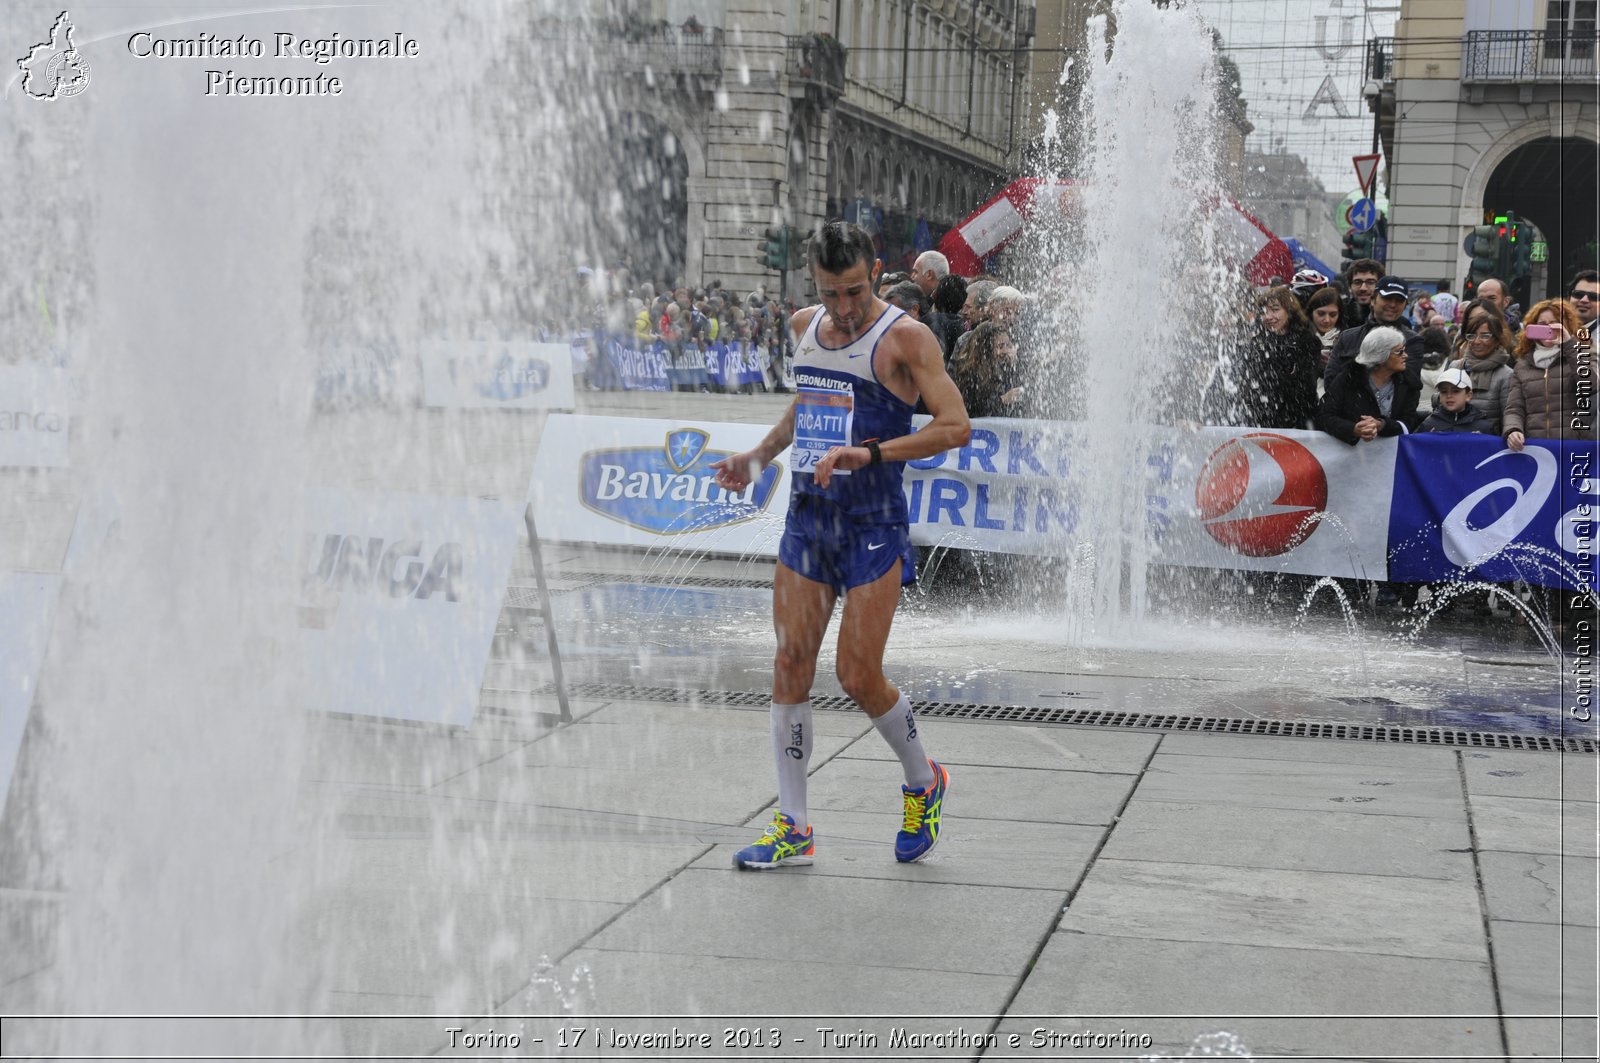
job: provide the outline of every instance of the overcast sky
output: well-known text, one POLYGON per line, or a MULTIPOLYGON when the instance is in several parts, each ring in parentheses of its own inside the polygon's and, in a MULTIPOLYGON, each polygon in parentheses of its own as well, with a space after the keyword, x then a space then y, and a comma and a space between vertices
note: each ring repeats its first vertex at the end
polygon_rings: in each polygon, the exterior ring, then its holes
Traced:
POLYGON ((1210 22, 1221 32, 1228 55, 1239 65, 1250 120, 1256 128, 1246 141, 1247 150, 1261 152, 1281 149, 1301 156, 1330 193, 1345 193, 1357 188, 1351 156, 1371 152, 1375 122, 1360 92, 1365 78, 1366 42, 1371 38, 1393 36, 1400 0, 1195 0, 1210 22))

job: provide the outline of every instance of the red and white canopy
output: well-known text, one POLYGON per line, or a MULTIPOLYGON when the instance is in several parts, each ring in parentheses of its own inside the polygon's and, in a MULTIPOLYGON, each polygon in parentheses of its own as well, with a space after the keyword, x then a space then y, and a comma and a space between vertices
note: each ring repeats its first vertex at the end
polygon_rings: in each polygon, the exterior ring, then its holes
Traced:
MULTIPOLYGON (((1032 222, 1060 218, 1075 210, 1082 186, 1070 181, 1024 178, 1014 181, 944 235, 937 249, 948 258, 951 271, 968 277, 982 272, 982 260, 1007 245, 1032 222)), ((1234 200, 1230 199, 1221 219, 1229 242, 1238 247, 1245 274, 1253 284, 1266 285, 1275 277, 1285 282, 1294 274, 1293 257, 1285 243, 1234 200)))

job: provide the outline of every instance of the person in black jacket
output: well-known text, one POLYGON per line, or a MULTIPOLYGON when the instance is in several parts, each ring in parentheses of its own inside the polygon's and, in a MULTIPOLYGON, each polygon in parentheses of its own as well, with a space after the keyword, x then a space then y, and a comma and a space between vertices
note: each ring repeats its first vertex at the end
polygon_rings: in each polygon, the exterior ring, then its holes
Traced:
POLYGON ((1444 370, 1436 382, 1439 404, 1416 430, 1420 433, 1476 433, 1497 435, 1497 422, 1471 402, 1473 389, 1471 377, 1461 368, 1444 370))
POLYGON ((1413 429, 1419 421, 1417 410, 1420 387, 1407 372, 1406 336, 1397 328, 1378 327, 1368 331, 1354 360, 1348 363, 1342 372, 1328 383, 1316 420, 1319 429, 1352 445, 1382 437, 1400 435, 1413 429))
POLYGON ((1366 335, 1377 327, 1391 327, 1402 332, 1408 357, 1406 372, 1420 395, 1422 383, 1420 374, 1426 353, 1420 335, 1404 324, 1403 316, 1408 296, 1408 286, 1404 280, 1396 276, 1386 276, 1380 281, 1371 305, 1371 316, 1360 326, 1345 329, 1336 340, 1323 375, 1324 384, 1330 387, 1334 378, 1342 374, 1355 357, 1366 335))
POLYGON ((943 351, 945 363, 948 369, 956 340, 965 330, 965 324, 959 315, 967 296, 967 280, 957 274, 946 274, 936 282, 931 298, 933 311, 926 323, 934 333, 943 351))
POLYGON ((1311 331, 1298 299, 1289 287, 1279 285, 1260 295, 1256 322, 1232 357, 1213 378, 1205 400, 1208 423, 1278 429, 1306 429, 1317 411, 1316 383, 1320 344, 1311 331))

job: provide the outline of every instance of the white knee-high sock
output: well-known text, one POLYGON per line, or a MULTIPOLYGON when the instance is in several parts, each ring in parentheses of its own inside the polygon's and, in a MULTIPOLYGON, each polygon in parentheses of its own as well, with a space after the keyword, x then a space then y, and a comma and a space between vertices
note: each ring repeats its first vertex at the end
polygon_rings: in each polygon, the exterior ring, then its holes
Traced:
POLYGON ((873 720, 876 728, 902 763, 907 785, 917 790, 925 790, 934 783, 934 774, 919 737, 915 716, 907 697, 902 693, 898 701, 888 713, 873 720))
POLYGON ((778 780, 779 810, 792 818, 798 828, 804 829, 808 825, 807 798, 807 771, 813 747, 812 704, 808 701, 789 705, 771 703, 771 733, 778 780))

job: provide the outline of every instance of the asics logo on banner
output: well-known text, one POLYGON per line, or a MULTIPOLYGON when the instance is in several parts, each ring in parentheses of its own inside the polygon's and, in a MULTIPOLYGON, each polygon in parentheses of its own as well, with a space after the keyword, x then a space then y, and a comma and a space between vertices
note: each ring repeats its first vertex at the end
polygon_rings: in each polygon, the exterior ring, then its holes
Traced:
MULTIPOLYGON (((1555 453, 1542 447, 1528 446, 1520 453, 1535 462, 1533 481, 1528 486, 1509 476, 1485 484, 1462 499, 1441 522, 1444 553, 1452 563, 1465 568, 1477 567, 1500 553, 1529 526, 1549 498, 1559 478, 1559 462, 1555 453), (1470 517, 1481 502, 1502 491, 1511 491, 1514 497, 1510 506, 1488 525, 1477 529, 1470 524, 1470 517)), ((1557 541, 1570 552, 1576 552, 1576 542, 1568 528, 1571 522, 1564 518, 1556 529, 1557 541), (1565 530, 1567 539, 1573 539, 1571 547, 1562 539, 1565 530)), ((1505 448, 1476 465, 1478 469, 1509 456, 1515 458, 1517 453, 1505 448)), ((1587 495, 1593 486, 1585 484, 1587 495)))
POLYGON ((802 759, 804 755, 803 750, 804 729, 802 723, 796 723, 791 726, 790 744, 786 749, 786 754, 793 759, 802 759))
POLYGON ((1328 498, 1327 475, 1311 451, 1294 439, 1271 433, 1251 433, 1228 441, 1212 453, 1199 474, 1196 485, 1196 503, 1203 527, 1214 540, 1236 553, 1250 557, 1273 557, 1289 552, 1311 537, 1319 523, 1311 518, 1326 509, 1328 498))
POLYGON ((710 530, 750 520, 768 507, 782 472, 780 464, 772 463, 742 491, 732 493, 716 485, 712 464, 732 453, 708 449, 709 433, 699 428, 679 428, 669 432, 661 446, 619 448, 586 452, 579 460, 579 494, 584 507, 616 521, 653 534, 667 535, 710 530))

